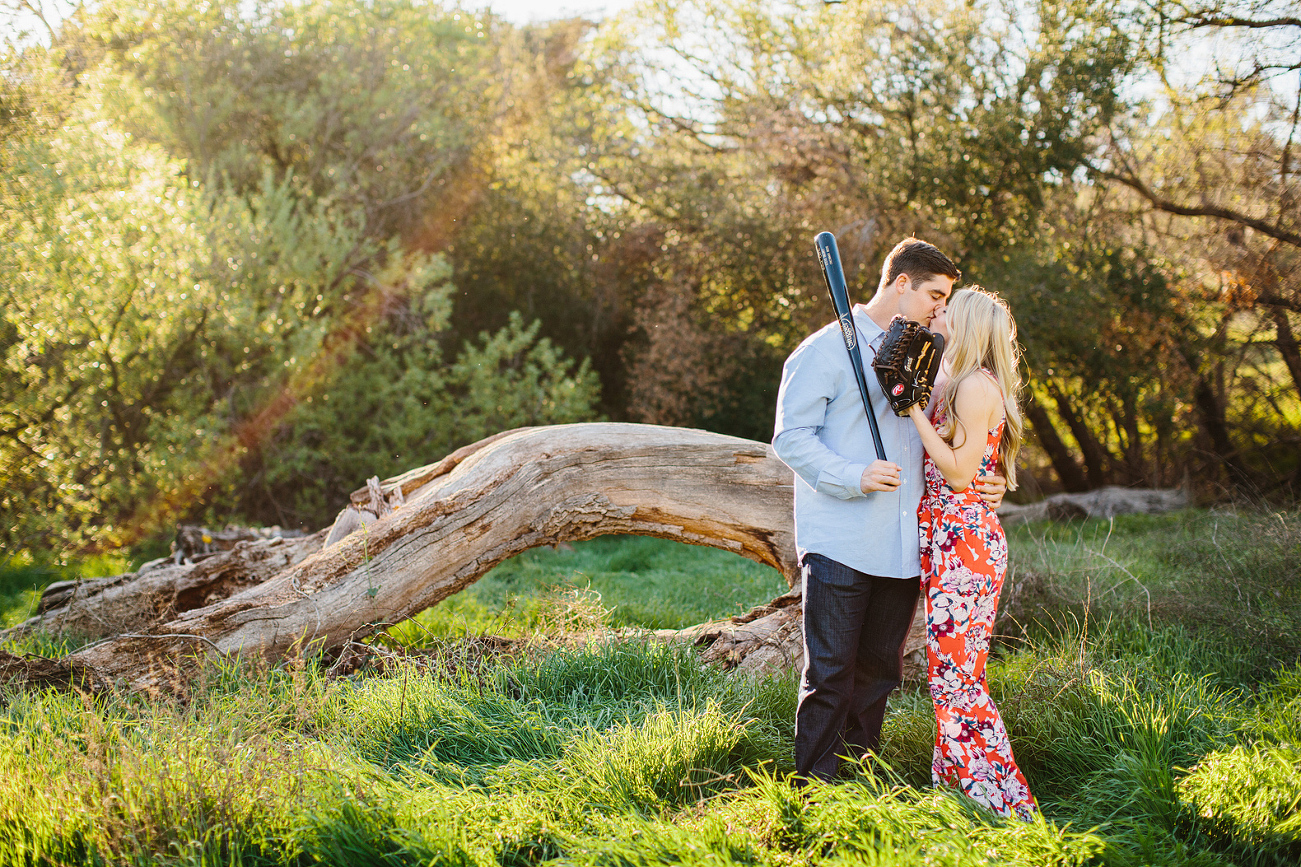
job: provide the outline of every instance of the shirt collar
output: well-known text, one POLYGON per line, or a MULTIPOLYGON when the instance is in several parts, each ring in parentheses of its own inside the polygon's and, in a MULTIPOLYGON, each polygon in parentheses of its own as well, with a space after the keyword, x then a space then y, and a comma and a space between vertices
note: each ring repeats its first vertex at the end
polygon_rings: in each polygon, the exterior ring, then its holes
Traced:
POLYGON ((886 332, 868 315, 865 304, 859 303, 852 308, 855 323, 860 333, 862 342, 870 344, 874 343, 886 332))

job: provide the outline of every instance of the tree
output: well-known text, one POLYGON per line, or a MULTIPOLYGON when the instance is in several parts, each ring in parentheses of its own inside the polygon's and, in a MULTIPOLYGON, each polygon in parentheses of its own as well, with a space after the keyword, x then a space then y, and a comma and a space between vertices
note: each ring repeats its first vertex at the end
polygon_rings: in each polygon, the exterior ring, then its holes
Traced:
MULTIPOLYGON (((204 457, 205 445, 226 429, 218 401, 240 386, 260 382, 294 357, 305 357, 320 339, 323 323, 309 316, 319 289, 343 269, 340 252, 357 246, 345 216, 296 204, 283 185, 269 181, 249 200, 209 196, 184 181, 179 164, 155 147, 141 145, 86 112, 46 138, 9 141, 3 185, 3 311, 0 315, 3 439, 7 546, 52 545, 58 532, 74 545, 97 536, 104 521, 125 520, 137 503, 167 498, 166 484, 204 457)), ((85 85, 93 101, 95 83, 85 85)))
MULTIPOLYGON (((1098 315, 1108 322, 1121 321, 1128 297, 1095 293, 1082 284, 1092 276, 1056 239, 1050 221, 1076 193, 1074 174, 1093 136, 1121 108, 1116 89, 1131 67, 1127 38, 1102 5, 1041 3, 1025 16, 1008 18, 1000 8, 846 4, 828 9, 704 1, 658 4, 645 18, 610 28, 579 72, 593 84, 573 110, 585 119, 582 168, 623 237, 638 240, 640 246, 608 244, 602 255, 634 254, 637 334, 627 350, 632 417, 686 424, 739 424, 725 430, 766 438, 781 358, 828 316, 809 241, 820 228, 836 230, 861 299, 875 290, 877 262, 901 235, 918 232, 958 255, 971 275, 997 280, 1057 262, 1053 283, 1110 305, 1098 315)), ((1031 327, 1032 343, 1052 346, 1052 331, 1031 327)), ((1022 303, 1037 305, 1050 294, 1020 291, 1022 303)))
MULTIPOLYGON (((917 232, 956 254, 968 276, 1014 298, 1034 386, 1031 432, 1064 485, 1177 484, 1188 476, 1255 489, 1262 470, 1273 476, 1296 434, 1291 398, 1268 384, 1278 359, 1300 360, 1287 311, 1259 319, 1274 331, 1277 356, 1259 351, 1260 327, 1241 334, 1240 302, 1223 308, 1206 293, 1207 277, 1230 271, 1236 284, 1286 286, 1292 266, 1277 254, 1187 266, 1217 245, 1177 250, 1156 237, 1166 230, 1150 221, 1136 232, 1133 189, 1103 173, 1123 130, 1129 154, 1154 154, 1179 179, 1200 171, 1202 196, 1258 200, 1256 189, 1276 190, 1267 167, 1287 155, 1278 105, 1243 126, 1250 112, 1181 129, 1171 111, 1152 124, 1152 102, 1137 99, 1138 85, 1153 67, 1145 18, 1110 4, 1037 3, 1030 8, 897 7, 852 3, 814 8, 707 2, 657 4, 646 17, 605 32, 586 67, 584 170, 626 237, 645 238, 638 264, 637 335, 626 351, 631 376, 629 412, 644 420, 708 423, 713 395, 732 390, 731 370, 745 370, 733 393, 761 397, 757 384, 776 382, 775 366, 797 340, 827 319, 806 239, 823 227, 835 230, 863 297, 875 290, 874 265, 899 236, 917 232), (1241 153, 1240 166, 1221 157, 1241 153)), ((748 436, 762 436, 770 394, 750 403, 748 436)))
POLYGON ((1218 2, 1205 3, 1160 2, 1154 5, 1143 45, 1160 84, 1153 97, 1113 123, 1102 147, 1087 163, 1094 177, 1119 191, 1112 198, 1119 237, 1137 240, 1172 264, 1170 276, 1183 300, 1187 324, 1174 355, 1188 373, 1201 450, 1227 471, 1223 481, 1258 494, 1296 483, 1301 466, 1295 459, 1301 392, 1301 354, 1295 334, 1301 309, 1301 224, 1298 220, 1298 177, 1295 152, 1301 93, 1288 76, 1301 68, 1301 23, 1283 4, 1218 2), (1183 59, 1190 48, 1211 53, 1213 63, 1204 74, 1191 73, 1183 59))
POLYGON ((321 526, 340 506, 339 494, 370 474, 393 475, 412 462, 431 459, 500 431, 535 425, 572 423, 592 419, 600 387, 586 362, 575 365, 545 338, 538 339, 539 321, 526 326, 517 312, 500 331, 465 345, 452 363, 444 363, 437 338, 447 322, 448 294, 442 286, 412 307, 431 318, 393 317, 373 333, 365 351, 314 390, 300 397, 259 451, 251 451, 228 481, 229 494, 213 503, 213 512, 245 515, 257 522, 306 527, 321 526))
POLYGON ((586 367, 575 368, 520 319, 463 353, 460 365, 441 346, 453 290, 446 261, 425 236, 435 220, 454 219, 446 192, 480 156, 475 145, 496 120, 488 18, 394 2, 379 4, 183 4, 149 8, 109 1, 63 23, 57 41, 77 51, 27 47, 8 57, 6 134, 0 140, 3 183, 0 338, 0 450, 5 472, 0 537, 11 552, 132 543, 183 516, 234 507, 260 519, 320 522, 338 506, 322 499, 332 475, 306 483, 290 473, 385 464, 422 447, 440 451, 478 437, 485 425, 567 421, 591 417, 595 390, 586 367), (491 408, 478 403, 480 390, 495 397, 491 408), (38 86, 58 82, 51 96, 38 86))

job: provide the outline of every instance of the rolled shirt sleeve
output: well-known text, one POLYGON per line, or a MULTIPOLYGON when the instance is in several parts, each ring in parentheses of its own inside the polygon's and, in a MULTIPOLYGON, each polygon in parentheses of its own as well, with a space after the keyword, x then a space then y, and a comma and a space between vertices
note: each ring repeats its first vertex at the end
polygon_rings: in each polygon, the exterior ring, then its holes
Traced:
POLYGON ((790 467, 816 491, 844 500, 867 496, 861 487, 861 479, 868 465, 850 461, 836 454, 822 444, 813 428, 797 428, 786 430, 774 439, 773 446, 779 458, 790 467))

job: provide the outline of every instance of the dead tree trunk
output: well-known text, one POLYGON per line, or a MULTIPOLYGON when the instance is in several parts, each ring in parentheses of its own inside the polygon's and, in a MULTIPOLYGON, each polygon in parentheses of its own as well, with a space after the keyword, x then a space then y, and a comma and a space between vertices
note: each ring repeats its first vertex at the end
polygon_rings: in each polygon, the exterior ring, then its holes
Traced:
MULTIPOLYGON (((329 530, 292 539, 274 538, 242 542, 195 563, 160 561, 145 565, 139 572, 78 582, 59 582, 46 588, 37 607, 37 615, 1 634, 0 639, 33 630, 45 630, 93 640, 134 632, 150 632, 185 613, 228 598, 243 589, 259 585, 290 566, 296 564, 355 529, 392 510, 388 503, 376 504, 369 486, 351 495, 354 503, 329 530)), ((451 472, 467 458, 504 437, 533 429, 525 428, 499 433, 457 450, 436 463, 410 471, 385 483, 379 497, 399 504, 405 495, 451 472)), ((195 547, 192 541, 179 539, 182 549, 195 547)))
MULTIPOLYGON (((587 424, 513 430, 461 450, 440 462, 358 492, 325 541, 320 534, 300 539, 248 542, 189 567, 166 566, 91 586, 20 628, 50 626, 106 636, 61 661, 83 678, 145 691, 182 688, 196 661, 204 657, 236 654, 275 660, 298 648, 328 650, 406 619, 468 586, 500 562, 536 546, 612 534, 648 535, 729 550, 778 569, 792 586, 797 576, 791 510, 793 476, 765 444, 694 430, 630 424, 587 424)), ((751 670, 799 660, 799 596, 796 590, 745 616, 677 633, 707 646, 706 657, 751 670)))
POLYGON ((295 538, 276 538, 238 543, 231 549, 194 563, 179 564, 168 560, 146 565, 139 572, 77 582, 61 582, 46 589, 37 605, 38 614, 8 631, 5 635, 41 629, 92 640, 150 630, 186 612, 223 600, 242 590, 259 585, 290 566, 296 565, 321 549, 326 530, 295 538))
POLYGON ((698 431, 642 425, 596 424, 529 429, 513 432, 383 486, 378 511, 392 510, 268 579, 220 601, 184 613, 145 632, 128 632, 72 654, 68 661, 136 689, 171 688, 186 678, 184 659, 218 653, 280 658, 297 645, 328 649, 398 622, 463 589, 498 563, 532 547, 614 533, 649 535, 726 549, 778 568, 791 582, 796 574, 790 511, 792 476, 766 445, 698 431))

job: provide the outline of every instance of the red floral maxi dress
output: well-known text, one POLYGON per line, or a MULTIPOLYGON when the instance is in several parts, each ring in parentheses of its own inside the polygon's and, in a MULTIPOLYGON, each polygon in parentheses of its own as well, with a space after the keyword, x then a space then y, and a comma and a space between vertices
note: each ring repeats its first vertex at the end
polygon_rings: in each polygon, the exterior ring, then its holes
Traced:
MULTIPOLYGON (((927 626, 928 680, 938 722, 932 765, 932 784, 952 786, 1002 816, 1030 819, 1038 808, 1014 759, 1006 730, 987 689, 985 670, 998 600, 1009 560, 1006 538, 998 518, 970 485, 961 493, 954 492, 929 456, 924 459, 925 488, 919 511, 923 592, 927 626)), ((989 432, 979 471, 994 471, 1004 422, 989 432)), ((943 423, 944 406, 936 409, 935 425, 943 423)))

